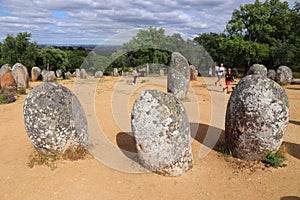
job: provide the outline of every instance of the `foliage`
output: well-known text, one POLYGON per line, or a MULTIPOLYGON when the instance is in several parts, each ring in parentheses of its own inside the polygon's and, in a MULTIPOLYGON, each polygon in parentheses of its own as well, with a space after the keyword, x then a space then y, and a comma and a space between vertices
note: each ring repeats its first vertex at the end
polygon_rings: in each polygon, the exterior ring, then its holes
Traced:
POLYGON ((26 88, 24 87, 20 87, 17 91, 17 93, 22 95, 26 94, 26 88))
POLYGON ((8 90, 4 90, 0 95, 0 104, 6 104, 11 103, 16 101, 16 99, 14 95, 14 92, 12 92, 8 90))
POLYGON ((275 153, 271 153, 266 156, 266 157, 262 162, 268 167, 272 167, 276 168, 281 167, 285 167, 286 165, 287 164, 283 164, 284 158, 284 156, 277 152, 275 153))
POLYGON ((47 46, 40 51, 40 55, 42 59, 44 69, 52 70, 55 71, 59 69, 63 71, 65 71, 67 66, 68 66, 68 61, 67 54, 63 51, 59 49, 51 47, 52 46, 47 46))

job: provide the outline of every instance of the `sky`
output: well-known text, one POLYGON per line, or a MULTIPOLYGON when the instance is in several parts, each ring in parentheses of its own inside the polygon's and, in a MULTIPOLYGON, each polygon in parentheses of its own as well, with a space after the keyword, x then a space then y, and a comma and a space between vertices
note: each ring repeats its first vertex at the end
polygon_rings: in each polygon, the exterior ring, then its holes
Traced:
MULTIPOLYGON (((175 33, 180 33, 186 39, 192 39, 200 33, 207 33, 211 32, 220 33, 224 31, 227 23, 231 18, 233 10, 238 8, 242 5, 254 2, 256 0, 154 0, 150 1, 146 0, 44 0, 0 0, 0 41, 4 40, 7 34, 11 34, 15 35, 20 32, 28 32, 32 34, 31 40, 35 41, 39 44, 80 44, 109 45, 122 44, 134 36, 139 29, 146 29, 150 26, 165 29, 166 35, 171 35, 175 33)), ((290 6, 293 5, 295 0, 288 0, 290 6)))

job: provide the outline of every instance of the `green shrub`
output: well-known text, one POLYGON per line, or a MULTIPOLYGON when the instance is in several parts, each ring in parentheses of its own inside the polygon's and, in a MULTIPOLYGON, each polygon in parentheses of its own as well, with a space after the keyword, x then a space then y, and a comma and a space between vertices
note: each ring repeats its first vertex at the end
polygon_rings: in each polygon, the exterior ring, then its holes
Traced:
POLYGON ((18 94, 22 95, 26 94, 26 88, 24 87, 20 87, 17 92, 18 94))
POLYGON ((266 165, 264 166, 277 168, 280 167, 285 167, 286 165, 287 164, 283 164, 284 158, 284 156, 277 152, 275 153, 269 153, 263 161, 262 162, 266 165))
POLYGON ((296 79, 300 78, 300 72, 293 72, 293 78, 298 78, 296 79))

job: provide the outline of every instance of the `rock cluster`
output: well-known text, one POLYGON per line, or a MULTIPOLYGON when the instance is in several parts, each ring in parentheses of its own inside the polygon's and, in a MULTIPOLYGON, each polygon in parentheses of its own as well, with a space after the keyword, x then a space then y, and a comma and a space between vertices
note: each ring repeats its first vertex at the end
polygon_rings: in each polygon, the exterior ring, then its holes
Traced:
POLYGON ((157 90, 146 90, 141 93, 137 99, 133 107, 131 123, 132 127, 132 131, 135 139, 138 152, 138 156, 141 164, 151 171, 168 176, 178 176, 190 169, 193 165, 190 142, 190 127, 186 111, 181 102, 173 95, 169 93, 168 94, 157 90))
POLYGON ((225 140, 233 155, 240 158, 250 160, 260 160, 264 159, 266 155, 273 151, 277 151, 283 140, 283 136, 289 122, 289 105, 287 96, 284 89, 278 84, 265 76, 259 75, 250 75, 243 78, 235 88, 231 96, 227 107, 225 129, 225 140))
POLYGON ((73 149, 80 145, 87 147, 89 138, 86 116, 77 98, 70 90, 63 86, 50 82, 43 82, 43 83, 35 87, 28 95, 25 101, 23 109, 24 119, 27 133, 32 143, 37 150, 48 155, 54 155, 62 153, 69 149, 73 149))

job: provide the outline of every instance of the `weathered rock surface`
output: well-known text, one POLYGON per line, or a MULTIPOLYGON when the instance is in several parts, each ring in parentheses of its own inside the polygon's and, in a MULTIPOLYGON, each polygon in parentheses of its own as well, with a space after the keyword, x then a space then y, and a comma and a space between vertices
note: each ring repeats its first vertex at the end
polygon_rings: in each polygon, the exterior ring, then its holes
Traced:
POLYGON ((16 63, 13 67, 12 69, 12 73, 17 84, 17 88, 28 88, 29 86, 29 75, 26 67, 20 63, 16 63))
POLYGON ((280 66, 276 71, 275 81, 280 84, 285 85, 290 84, 293 78, 293 74, 292 71, 289 67, 285 66, 280 66))
POLYGON ((119 76, 119 73, 117 68, 113 68, 113 74, 111 75, 115 76, 119 76))
POLYGON ((167 94, 157 90, 146 90, 141 93, 137 99, 134 105, 131 118, 132 131, 135 139, 138 152, 138 156, 141 164, 151 171, 168 176, 178 176, 190 169, 193 165, 190 142, 190 127, 186 111, 181 102, 170 93, 167 94))
POLYGON ((254 66, 253 64, 247 72, 247 75, 252 75, 252 74, 256 75, 260 75, 267 76, 267 69, 264 65, 260 64, 254 64, 254 66))
POLYGON ((13 91, 17 91, 17 85, 12 73, 11 70, 6 71, 4 74, 3 73, 0 79, 0 87, 2 91, 5 90, 13 91))
POLYGON ((1 66, 3 67, 0 68, 0 79, 2 75, 9 71, 11 71, 11 66, 10 68, 9 64, 5 64, 1 66))
POLYGON ((235 88, 231 96, 227 107, 225 129, 225 139, 228 146, 234 156, 248 160, 263 160, 268 153, 278 150, 283 140, 283 136, 289 122, 289 107, 288 98, 283 88, 278 84, 265 76, 257 75, 250 75, 243 78, 235 88))
POLYGON ((173 52, 171 58, 171 62, 169 68, 168 66, 167 85, 167 91, 174 94, 177 98, 182 100, 182 99, 186 98, 188 92, 190 80, 190 70, 188 62, 184 56, 177 52, 173 52))
POLYGON ((33 67, 31 70, 31 79, 34 83, 34 81, 42 80, 42 76, 41 72, 42 72, 40 68, 38 67, 33 67))
POLYGON ((69 149, 74 149, 79 145, 86 147, 88 146, 88 141, 89 137, 86 117, 80 103, 75 95, 70 90, 63 86, 50 82, 43 82, 43 83, 35 87, 28 95, 25 101, 23 109, 24 119, 27 133, 32 143, 37 150, 45 154, 54 155, 62 153, 69 149))
POLYGON ((80 69, 76 69, 74 73, 76 75, 73 77, 80 78, 81 69, 80 71, 80 69))
POLYGON ((55 71, 56 75, 57 78, 61 78, 63 74, 62 70, 60 69, 58 69, 55 71))
POLYGON ((269 71, 268 69, 267 77, 271 79, 271 80, 275 80, 276 73, 275 70, 270 69, 269 71))
POLYGON ((83 79, 87 79, 88 77, 88 75, 85 69, 81 69, 80 72, 80 78, 83 79))
POLYGON ((95 78, 102 78, 103 76, 103 72, 102 71, 98 71, 96 72, 95 73, 95 78))
POLYGON ((190 65, 190 80, 192 81, 197 80, 198 72, 198 71, 194 65, 190 65))
POLYGON ((43 70, 42 73, 42 77, 44 82, 54 82, 56 79, 55 72, 53 71, 49 71, 43 70))

